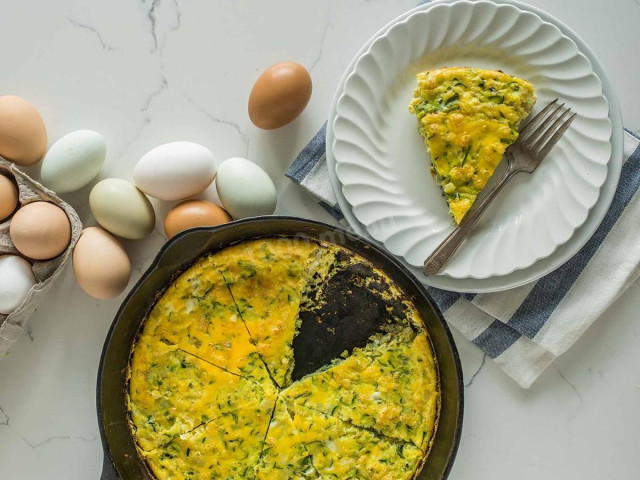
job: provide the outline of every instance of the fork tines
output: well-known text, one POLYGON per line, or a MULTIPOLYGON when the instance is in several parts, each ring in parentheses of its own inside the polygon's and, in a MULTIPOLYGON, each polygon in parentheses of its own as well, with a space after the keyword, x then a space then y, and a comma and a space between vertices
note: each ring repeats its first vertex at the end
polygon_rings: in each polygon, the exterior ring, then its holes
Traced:
POLYGON ((577 114, 572 112, 570 108, 565 107, 565 103, 558 105, 558 99, 556 98, 531 119, 521 131, 517 141, 521 147, 526 149, 540 158, 540 160, 545 157, 568 128, 577 114))

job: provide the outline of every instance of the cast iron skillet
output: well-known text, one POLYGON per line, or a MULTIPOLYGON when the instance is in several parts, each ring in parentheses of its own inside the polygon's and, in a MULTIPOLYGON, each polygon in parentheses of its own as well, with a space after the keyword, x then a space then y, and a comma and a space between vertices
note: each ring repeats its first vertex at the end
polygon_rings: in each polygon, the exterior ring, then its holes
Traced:
POLYGON ((173 238, 164 245, 152 264, 125 299, 117 313, 106 338, 99 367, 97 386, 97 410, 104 455, 102 480, 153 480, 146 466, 139 458, 129 429, 126 408, 126 371, 131 347, 135 340, 142 322, 160 292, 182 271, 203 255, 241 241, 272 235, 301 236, 337 244, 362 256, 384 271, 413 301, 428 329, 438 363, 442 394, 442 402, 439 423, 431 451, 419 480, 442 480, 447 478, 459 444, 463 415, 463 395, 462 372, 457 351, 449 330, 433 301, 420 283, 391 255, 363 238, 331 225, 297 218, 272 216, 251 218, 216 227, 197 228, 186 231, 173 238))

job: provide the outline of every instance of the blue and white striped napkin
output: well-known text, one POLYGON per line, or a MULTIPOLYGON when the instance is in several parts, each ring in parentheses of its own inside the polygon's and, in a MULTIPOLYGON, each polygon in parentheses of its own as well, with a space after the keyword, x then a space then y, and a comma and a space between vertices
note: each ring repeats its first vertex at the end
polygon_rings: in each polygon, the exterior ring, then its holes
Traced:
MULTIPOLYGON (((528 388, 542 372, 558 356, 565 352, 585 331, 640 275, 640 193, 640 138, 628 130, 624 133, 624 162, 618 188, 606 216, 593 236, 573 258, 555 271, 535 282, 503 292, 484 294, 461 294, 433 288, 427 288, 449 323, 462 333, 523 387, 528 388)), ((344 220, 331 186, 325 154, 326 123, 299 155, 285 174, 304 188, 339 221, 344 220)))

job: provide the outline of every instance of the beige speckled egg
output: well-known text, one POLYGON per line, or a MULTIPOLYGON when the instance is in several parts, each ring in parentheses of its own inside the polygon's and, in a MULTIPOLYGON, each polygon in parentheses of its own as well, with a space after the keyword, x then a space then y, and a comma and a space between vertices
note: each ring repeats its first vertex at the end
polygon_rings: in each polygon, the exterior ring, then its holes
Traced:
POLYGON ((132 183, 122 179, 110 178, 101 181, 94 186, 89 197, 90 208, 96 220, 103 228, 116 235, 128 239, 141 239, 150 234, 155 225, 155 213, 153 207, 147 197, 132 183))
POLYGON ((291 122, 303 112, 309 102, 312 91, 312 81, 308 72, 303 66, 293 62, 281 62, 273 65, 263 72, 256 81, 251 91, 248 103, 248 111, 250 119, 257 127, 268 130, 279 128, 291 122))
POLYGON ((167 238, 171 238, 177 234, 189 228, 205 226, 214 226, 229 222, 231 218, 227 212, 214 203, 202 200, 188 200, 180 203, 173 207, 167 215, 164 224, 164 228, 167 238))
POLYGON ((46 260, 60 255, 69 245, 71 237, 71 227, 69 219, 66 213, 56 205, 42 201, 26 204, 16 212, 10 223, 10 237, 16 249, 25 256, 37 260, 46 260))
POLYGON ((73 251, 73 270, 77 282, 84 291, 93 297, 99 299, 109 299, 118 296, 127 287, 131 273, 131 265, 128 255, 118 240, 104 229, 97 227, 89 227, 83 231, 73 251))
POLYGON ((27 101, 19 97, 10 96, 0 96, 0 156, 21 166, 28 166, 33 165, 42 159, 46 151, 47 145, 47 131, 43 120, 36 108, 27 101))
POLYGON ((18 204, 19 198, 18 188, 12 180, 5 176, 0 174, 0 222, 9 217, 13 212, 18 204))

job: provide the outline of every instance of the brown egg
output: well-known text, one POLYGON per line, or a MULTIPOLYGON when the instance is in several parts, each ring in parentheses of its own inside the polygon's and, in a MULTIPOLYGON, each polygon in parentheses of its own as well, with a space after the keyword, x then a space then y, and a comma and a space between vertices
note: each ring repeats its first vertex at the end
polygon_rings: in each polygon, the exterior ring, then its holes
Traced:
POLYGON ((167 238, 171 238, 177 234, 187 229, 202 226, 214 226, 229 222, 231 218, 227 212, 217 205, 211 202, 200 200, 186 200, 173 207, 167 214, 164 224, 164 228, 167 238))
POLYGON ((68 216, 62 209, 55 205, 47 202, 40 201, 27 204, 18 210, 13 217, 10 224, 10 237, 14 245, 19 252, 26 256, 36 260, 46 260, 60 255, 69 245, 71 236, 71 227, 68 216))
POLYGON ((93 297, 99 299, 109 299, 118 296, 127 287, 131 273, 131 265, 128 255, 118 240, 104 229, 97 227, 89 227, 83 231, 73 251, 73 270, 77 282, 84 291, 93 297))
POLYGON ((302 66, 293 62, 281 62, 270 67, 262 73, 253 86, 249 99, 248 106, 249 116, 251 120, 257 127, 269 130, 281 127, 289 123, 301 114, 309 102, 312 91, 312 80, 307 70, 302 66))
POLYGON ((18 189, 16 185, 12 180, 5 176, 0 174, 0 222, 8 218, 15 209, 18 203, 19 199, 18 189))
POLYGON ((28 166, 33 165, 42 159, 46 151, 47 145, 47 134, 45 125, 42 118, 36 108, 24 99, 14 96, 0 96, 0 156, 21 166, 28 166))

